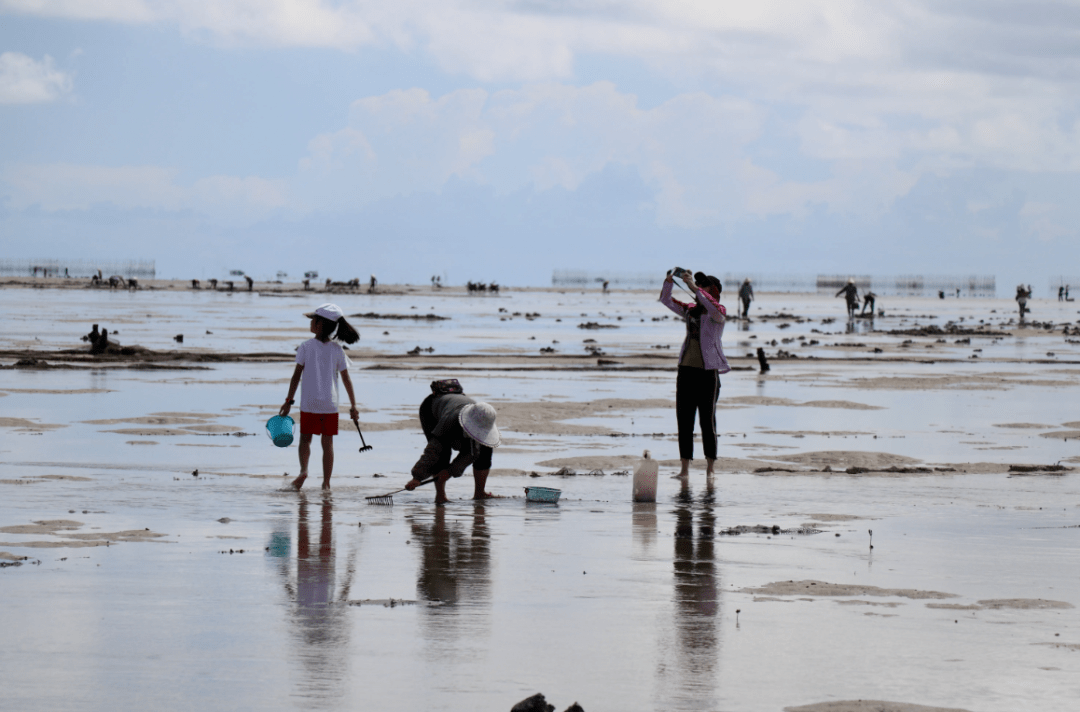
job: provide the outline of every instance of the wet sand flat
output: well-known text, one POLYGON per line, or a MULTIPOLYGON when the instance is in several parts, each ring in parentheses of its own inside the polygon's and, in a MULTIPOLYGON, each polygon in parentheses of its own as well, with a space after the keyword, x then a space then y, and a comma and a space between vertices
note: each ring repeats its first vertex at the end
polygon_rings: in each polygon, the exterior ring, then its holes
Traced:
POLYGON ((349 314, 437 313, 448 320, 360 320, 361 342, 350 352, 368 450, 343 420, 331 495, 281 491, 296 470, 296 448, 275 449, 262 430, 286 393, 293 342, 269 338, 320 295, 277 298, 163 289, 128 295, 10 287, 4 297, 72 301, 80 317, 121 325, 119 339, 160 351, 199 348, 197 354, 281 353, 277 356, 204 362, 200 371, 138 369, 139 356, 99 364, 75 353, 87 326, 74 317, 37 345, 18 316, 5 311, 0 353, 0 582, 5 598, 0 624, 11 644, 0 649, 5 705, 24 710, 187 708, 195 698, 207 709, 507 709, 539 690, 560 710, 576 700, 587 710, 1067 710, 1076 699, 1079 661, 1080 443, 1075 406, 1080 374, 1058 318, 1056 332, 1008 325, 1007 300, 896 300, 873 328, 824 321, 843 313, 843 304, 809 295, 763 295, 754 309, 802 317, 729 323, 724 342, 737 370, 722 377, 718 475, 707 483, 700 458, 686 483, 668 478, 677 468, 673 365, 682 333, 650 294, 522 292, 473 299, 402 288, 385 295, 334 295, 349 314), (469 475, 448 485, 452 503, 435 508, 430 489, 395 495, 393 507, 370 506, 363 498, 401 488, 423 446, 415 411, 431 380, 448 376, 497 408, 506 444, 496 452, 489 487, 500 498, 473 504, 469 475), (1012 334, 963 345, 902 334, 933 309, 940 324, 975 324, 1012 334), (662 464, 657 503, 633 504, 630 473, 645 448, 662 464), (799 358, 774 358, 766 375, 742 351, 775 339, 766 351, 804 349, 799 358), (522 494, 530 485, 560 488, 558 505, 528 504, 522 494), (44 354, 62 368, 13 367, 24 353, 44 354), (156 317, 141 323, 131 312, 131 298, 156 317), (910 357, 911 338, 935 355, 910 357), (233 338, 230 318, 254 327, 233 338), (578 329, 585 322, 611 323, 614 329, 578 329))

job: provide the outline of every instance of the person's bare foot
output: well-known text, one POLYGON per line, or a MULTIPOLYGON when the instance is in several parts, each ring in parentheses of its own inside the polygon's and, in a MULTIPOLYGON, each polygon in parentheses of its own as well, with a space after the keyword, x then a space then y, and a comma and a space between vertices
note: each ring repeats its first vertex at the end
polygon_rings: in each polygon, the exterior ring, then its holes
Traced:
POLYGON ((713 459, 707 459, 706 475, 711 478, 714 474, 715 462, 716 462, 715 458, 713 459))
POLYGON ((444 496, 437 496, 435 500, 435 505, 442 505, 447 503, 451 500, 444 496))
POLYGON ((331 489, 330 485, 330 481, 324 479, 322 483, 322 487, 320 487, 324 490, 329 490, 331 489))
POLYGON ((290 486, 293 490, 300 491, 304 484, 307 478, 306 473, 301 473, 291 484, 290 486))
POLYGON ((502 497, 499 495, 495 495, 489 492, 483 492, 478 494, 474 494, 473 500, 478 500, 498 498, 502 497))

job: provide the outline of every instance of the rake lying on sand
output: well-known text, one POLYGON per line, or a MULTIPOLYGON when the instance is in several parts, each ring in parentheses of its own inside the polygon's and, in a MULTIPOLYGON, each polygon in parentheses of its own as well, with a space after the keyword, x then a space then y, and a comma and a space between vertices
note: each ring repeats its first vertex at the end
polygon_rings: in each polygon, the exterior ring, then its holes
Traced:
POLYGON ((359 435, 360 435, 363 446, 359 450, 361 453, 365 451, 372 450, 373 446, 366 445, 366 442, 360 429, 357 421, 354 421, 354 425, 355 425, 359 435))
MULTIPOLYGON (((393 505, 393 495, 406 490, 406 488, 402 488, 383 495, 377 495, 365 497, 367 504, 376 505, 393 505)), ((420 481, 418 487, 429 483, 433 481, 435 477, 433 477, 420 481)))

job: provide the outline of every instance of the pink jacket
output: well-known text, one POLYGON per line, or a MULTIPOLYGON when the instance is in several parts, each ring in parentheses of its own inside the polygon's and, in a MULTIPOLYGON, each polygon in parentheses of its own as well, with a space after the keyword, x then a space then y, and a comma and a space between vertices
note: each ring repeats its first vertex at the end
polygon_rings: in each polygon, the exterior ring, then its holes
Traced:
MULTIPOLYGON (((701 318, 701 346, 703 361, 706 369, 717 370, 719 374, 728 373, 731 369, 724 355, 722 345, 722 337, 726 319, 726 309, 697 289, 696 299, 706 310, 708 318, 701 318)), ((681 317, 685 317, 690 308, 672 299, 673 282, 664 281, 660 301, 666 306, 681 317)), ((687 346, 685 338, 680 353, 680 362, 687 346)))

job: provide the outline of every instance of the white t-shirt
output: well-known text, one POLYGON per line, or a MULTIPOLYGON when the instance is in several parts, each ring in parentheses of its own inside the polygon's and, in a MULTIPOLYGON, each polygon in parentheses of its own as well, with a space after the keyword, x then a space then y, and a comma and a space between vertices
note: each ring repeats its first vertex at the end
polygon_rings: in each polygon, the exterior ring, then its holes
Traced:
POLYGON ((351 364, 339 343, 333 341, 321 342, 315 337, 301 344, 296 353, 296 363, 305 367, 302 373, 300 407, 301 412, 325 414, 338 413, 338 373, 348 369, 351 364))

